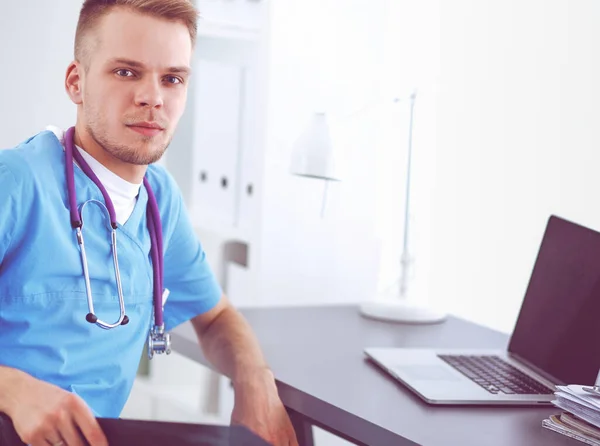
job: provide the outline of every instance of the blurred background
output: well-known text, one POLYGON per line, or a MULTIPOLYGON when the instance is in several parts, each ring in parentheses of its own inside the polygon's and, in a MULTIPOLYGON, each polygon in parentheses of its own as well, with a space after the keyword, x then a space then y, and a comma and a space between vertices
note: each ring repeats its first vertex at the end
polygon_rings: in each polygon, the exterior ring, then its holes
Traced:
MULTIPOLYGON (((415 261, 410 288, 424 303, 507 333, 514 325, 548 217, 554 214, 599 230, 600 212, 597 199, 600 183, 596 162, 600 162, 600 60, 597 56, 600 39, 600 3, 590 0, 455 0, 197 0, 202 15, 187 108, 175 138, 161 163, 172 173, 181 188, 200 239, 223 288, 237 307, 349 304, 369 300, 397 279, 404 221, 409 94, 417 90, 414 112, 410 220, 412 253, 415 261), (317 111, 327 114, 340 181, 332 182, 292 175, 289 169, 295 142, 317 111)), ((74 34, 81 0, 0 0, 0 147, 11 147, 51 125, 65 128, 75 123, 76 110, 63 90, 65 70, 72 58, 74 34)), ((175 353, 143 365, 123 417, 227 423, 233 400, 227 382, 175 353)), ((322 432, 315 437, 319 446, 345 443, 322 432)))

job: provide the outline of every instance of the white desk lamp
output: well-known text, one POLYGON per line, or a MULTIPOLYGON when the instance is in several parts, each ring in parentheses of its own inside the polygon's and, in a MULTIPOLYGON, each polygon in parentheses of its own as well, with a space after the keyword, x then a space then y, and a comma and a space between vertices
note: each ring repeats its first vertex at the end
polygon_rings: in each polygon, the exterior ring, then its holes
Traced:
POLYGON ((336 169, 334 153, 327 118, 325 113, 315 113, 309 123, 295 143, 291 161, 290 172, 295 175, 311 178, 324 180, 325 184, 321 213, 321 218, 324 214, 328 187, 330 181, 340 181, 340 177, 336 169))
MULTIPOLYGON (((412 134, 414 105, 416 98, 416 91, 410 95, 410 114, 406 182, 405 194, 406 196, 404 214, 404 233, 403 250, 400 261, 401 268, 398 291, 379 294, 376 299, 362 303, 359 310, 363 316, 383 320, 408 323, 432 323, 443 322, 446 318, 446 314, 423 305, 418 304, 409 299, 408 286, 408 277, 413 261, 409 251, 410 184, 411 180, 412 134)), ((340 180, 335 168, 334 154, 327 120, 324 113, 316 113, 307 127, 295 143, 292 158, 291 173, 300 176, 325 180, 325 190, 323 200, 322 216, 325 206, 328 182, 340 180)), ((401 98, 395 98, 393 102, 401 102, 401 98)))
MULTIPOLYGON (((376 299, 362 303, 359 309, 362 315, 371 318, 395 322, 416 324, 423 323, 439 323, 446 319, 445 313, 413 301, 409 296, 408 281, 410 269, 414 261, 409 248, 410 197, 412 152, 412 140, 414 105, 416 98, 416 91, 410 95, 410 116, 408 132, 408 146, 406 176, 404 218, 403 248, 400 260, 401 269, 398 284, 398 289, 379 294, 376 299)), ((400 102, 400 98, 396 98, 393 102, 400 102)))

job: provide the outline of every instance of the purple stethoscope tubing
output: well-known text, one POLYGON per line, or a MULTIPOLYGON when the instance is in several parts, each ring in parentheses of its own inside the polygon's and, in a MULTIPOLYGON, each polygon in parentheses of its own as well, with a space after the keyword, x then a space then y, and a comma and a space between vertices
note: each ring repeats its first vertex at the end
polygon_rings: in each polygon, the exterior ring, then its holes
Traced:
MULTIPOLYGON (((75 127, 67 129, 65 137, 66 176, 71 225, 76 231, 77 238, 80 249, 88 302, 89 312, 86 316, 86 320, 99 326, 104 329, 108 329, 127 324, 129 320, 125 313, 121 282, 117 256, 116 231, 118 227, 114 206, 105 188, 84 159, 78 151, 74 149, 74 139, 75 127), (82 230, 83 224, 82 212, 83 208, 88 202, 96 202, 108 212, 111 226, 111 243, 120 308, 120 316, 117 322, 111 324, 100 320, 94 312, 92 295, 82 230), (78 209, 74 182, 74 159, 85 173, 96 185, 104 197, 104 206, 96 200, 91 200, 83 204, 80 210, 78 209)), ((163 287, 163 245, 161 220, 156 198, 146 177, 142 181, 148 194, 147 215, 147 224, 151 241, 151 248, 150 252, 153 268, 153 289, 154 327, 149 336, 149 348, 150 358, 154 352, 170 352, 170 336, 164 333, 163 306, 163 293, 167 292, 163 287)))

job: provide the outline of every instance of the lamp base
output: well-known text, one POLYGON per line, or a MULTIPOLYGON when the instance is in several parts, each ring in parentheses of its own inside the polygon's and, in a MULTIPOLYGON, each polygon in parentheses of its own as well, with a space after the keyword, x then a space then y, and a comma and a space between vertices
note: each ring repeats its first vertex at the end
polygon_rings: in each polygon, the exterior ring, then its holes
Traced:
POLYGON ((429 307, 415 304, 408 301, 403 301, 398 296, 395 300, 388 299, 384 299, 365 302, 360 305, 360 312, 362 316, 374 319, 400 323, 419 324, 430 324, 443 322, 447 318, 447 314, 429 307))

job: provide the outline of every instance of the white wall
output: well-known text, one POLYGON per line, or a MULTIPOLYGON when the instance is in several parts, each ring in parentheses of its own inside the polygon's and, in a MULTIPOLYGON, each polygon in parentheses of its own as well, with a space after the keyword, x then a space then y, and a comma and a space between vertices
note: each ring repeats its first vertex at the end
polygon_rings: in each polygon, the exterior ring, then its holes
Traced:
POLYGON ((43 130, 50 124, 64 127, 75 125, 76 109, 64 90, 64 76, 68 65, 73 57, 73 42, 81 0, 54 0, 52 1, 18 2, 2 2, 0 20, 0 148, 10 147, 43 130))
POLYGON ((599 60, 597 56, 600 44, 600 4, 594 1, 540 0, 515 1, 458 0, 453 2, 440 2, 440 68, 436 98, 436 169, 432 224, 431 281, 432 297, 439 302, 446 302, 452 311, 486 324, 508 331, 514 324, 548 216, 554 213, 596 229, 600 228, 600 210, 597 204, 600 181, 597 167, 600 160, 600 111, 599 60))

